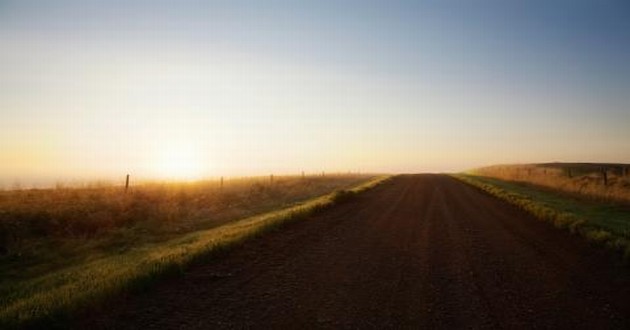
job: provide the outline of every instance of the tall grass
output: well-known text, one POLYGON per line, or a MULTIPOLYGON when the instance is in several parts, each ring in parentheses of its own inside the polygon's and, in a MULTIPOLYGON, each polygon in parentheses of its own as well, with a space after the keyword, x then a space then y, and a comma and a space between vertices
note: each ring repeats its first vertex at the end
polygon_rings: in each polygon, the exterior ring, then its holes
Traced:
POLYGON ((48 239, 79 240, 84 239, 95 240, 128 228, 139 233, 146 232, 152 237, 177 235, 196 230, 209 228, 237 218, 241 218, 350 186, 367 179, 367 177, 346 175, 322 177, 276 177, 273 182, 266 178, 233 179, 222 185, 218 182, 176 183, 154 183, 132 187, 130 193, 125 193, 121 187, 108 186, 99 188, 29 190, 0 192, 0 256, 24 254, 37 247, 33 243, 43 238, 48 239))
MULTIPOLYGON (((132 290, 141 287, 166 274, 180 272, 183 267, 195 260, 235 244, 247 238, 291 220, 301 218, 341 201, 338 196, 341 194, 350 196, 381 183, 387 177, 378 177, 370 179, 366 177, 356 178, 345 182, 343 193, 332 193, 277 210, 222 224, 208 229, 193 230, 180 234, 170 231, 171 239, 146 240, 128 249, 115 250, 100 254, 91 253, 78 261, 75 259, 69 264, 59 268, 38 273, 32 270, 27 277, 6 279, 0 287, 0 327, 31 326, 46 326, 63 325, 66 318, 79 308, 96 302, 125 290, 132 290), (349 182, 353 182, 351 189, 347 189, 349 182)), ((188 192, 187 198, 194 198, 195 195, 188 192)), ((129 239, 134 239, 135 232, 129 239)))
POLYGON ((595 199, 617 202, 630 203, 630 176, 628 171, 630 165, 618 164, 561 163, 544 164, 502 165, 479 168, 470 172, 473 174, 496 178, 509 181, 524 182, 542 186, 595 199), (606 174, 606 181, 604 181, 604 170, 606 174))

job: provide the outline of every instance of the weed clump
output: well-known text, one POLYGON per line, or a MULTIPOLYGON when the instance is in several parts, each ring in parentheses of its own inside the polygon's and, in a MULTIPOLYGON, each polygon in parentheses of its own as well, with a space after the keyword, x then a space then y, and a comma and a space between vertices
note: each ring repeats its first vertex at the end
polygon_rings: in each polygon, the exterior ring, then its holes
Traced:
POLYGON ((357 194, 356 192, 348 190, 338 190, 333 193, 333 194, 331 198, 332 202, 336 204, 347 202, 355 198, 357 194))

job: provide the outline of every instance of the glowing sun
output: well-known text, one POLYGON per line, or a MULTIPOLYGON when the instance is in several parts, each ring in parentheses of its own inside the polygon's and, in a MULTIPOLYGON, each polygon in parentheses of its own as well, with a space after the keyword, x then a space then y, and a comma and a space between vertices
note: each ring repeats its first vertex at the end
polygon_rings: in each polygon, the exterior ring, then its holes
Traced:
POLYGON ((202 164, 200 154, 198 150, 189 144, 185 143, 172 143, 174 144, 163 145, 157 153, 158 155, 155 166, 157 176, 165 179, 180 180, 190 180, 199 179, 202 174, 202 164))

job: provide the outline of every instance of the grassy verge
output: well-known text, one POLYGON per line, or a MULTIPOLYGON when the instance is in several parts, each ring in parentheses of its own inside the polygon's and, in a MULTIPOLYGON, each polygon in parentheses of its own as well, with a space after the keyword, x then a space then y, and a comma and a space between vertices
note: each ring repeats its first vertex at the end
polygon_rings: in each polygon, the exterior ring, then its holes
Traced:
POLYGON ((307 201, 299 205, 229 223, 216 228, 189 233, 168 241, 149 244, 130 250, 53 272, 15 284, 8 295, 0 298, 0 328, 26 326, 62 326, 69 316, 79 308, 127 290, 137 290, 165 275, 181 272, 184 267, 194 261, 226 248, 289 221, 302 218, 347 199, 384 181, 388 177, 379 177, 351 189, 333 193, 307 201))
POLYGON ((630 203, 630 164, 577 163, 548 163, 546 164, 520 164, 491 166, 474 169, 470 174, 498 179, 506 181, 527 183, 560 191, 580 197, 586 197, 604 202, 617 203, 630 203))
POLYGON ((630 260, 630 212, 628 208, 613 204, 598 202, 589 202, 578 200, 545 190, 537 189, 533 186, 504 181, 493 178, 471 175, 457 174, 452 176, 492 195, 515 205, 540 219, 550 222, 556 227, 566 229, 573 233, 578 234, 593 242, 604 245, 623 254, 624 261, 630 260))

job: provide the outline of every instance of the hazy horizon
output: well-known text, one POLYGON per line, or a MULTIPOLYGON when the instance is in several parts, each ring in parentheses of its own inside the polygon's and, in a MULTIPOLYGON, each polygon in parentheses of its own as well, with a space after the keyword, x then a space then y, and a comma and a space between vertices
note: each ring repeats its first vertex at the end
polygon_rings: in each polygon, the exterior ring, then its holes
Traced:
POLYGON ((119 181, 128 173, 140 179, 196 179, 224 176, 342 172, 447 172, 500 163, 575 162, 630 163, 630 4, 622 1, 532 1, 516 4, 503 1, 348 2, 232 1, 0 1, 0 187, 46 185, 62 182, 119 181))

